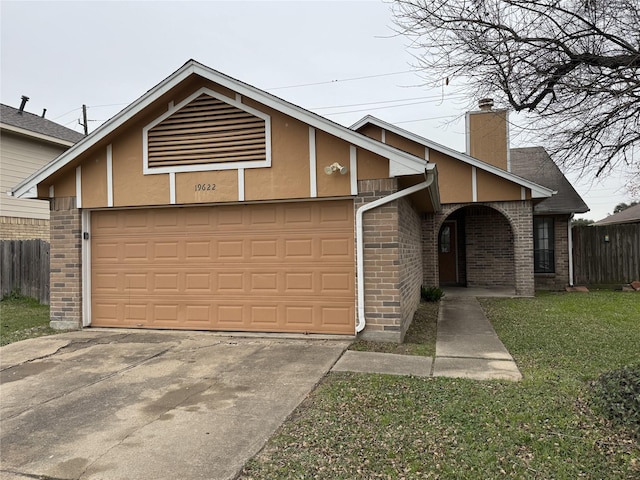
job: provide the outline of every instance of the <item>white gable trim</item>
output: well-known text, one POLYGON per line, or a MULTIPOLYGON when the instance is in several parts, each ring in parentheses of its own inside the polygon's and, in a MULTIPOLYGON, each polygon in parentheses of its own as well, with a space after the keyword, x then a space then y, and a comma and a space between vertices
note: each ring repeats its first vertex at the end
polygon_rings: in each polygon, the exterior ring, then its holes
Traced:
POLYGON ((149 106, 170 90, 195 73, 202 77, 234 91, 242 98, 249 98, 303 122, 314 128, 321 130, 355 145, 387 158, 392 162, 398 163, 415 173, 423 173, 427 162, 412 155, 369 138, 352 130, 254 87, 227 76, 194 61, 190 61, 98 128, 92 133, 15 187, 14 194, 19 197, 26 193, 31 188, 71 162, 98 142, 102 140, 140 112, 149 106))
POLYGON ((542 198, 549 197, 555 193, 554 191, 525 179, 516 175, 470 156, 434 142, 418 135, 388 123, 370 115, 367 115, 349 128, 356 130, 367 124, 371 124, 409 139, 426 147, 440 152, 457 159, 472 166, 513 182, 523 187, 531 189, 532 194, 532 198, 542 198))

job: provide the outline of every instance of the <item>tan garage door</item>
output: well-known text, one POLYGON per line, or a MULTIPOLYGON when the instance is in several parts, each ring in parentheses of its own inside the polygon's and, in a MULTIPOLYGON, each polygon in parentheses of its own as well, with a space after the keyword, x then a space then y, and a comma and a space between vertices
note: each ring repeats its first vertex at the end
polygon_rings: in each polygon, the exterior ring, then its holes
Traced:
POLYGON ((96 211, 91 216, 92 326, 183 329, 353 334, 355 323, 353 201, 319 201, 298 203, 96 211))

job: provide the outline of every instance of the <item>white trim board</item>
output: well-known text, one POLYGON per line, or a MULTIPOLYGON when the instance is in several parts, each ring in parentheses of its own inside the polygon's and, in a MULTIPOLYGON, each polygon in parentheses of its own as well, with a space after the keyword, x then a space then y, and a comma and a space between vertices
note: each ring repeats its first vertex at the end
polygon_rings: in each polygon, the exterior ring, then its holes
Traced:
POLYGON ((434 142, 425 138, 379 119, 368 114, 349 128, 356 130, 367 124, 371 124, 379 127, 384 130, 388 130, 400 136, 407 138, 428 148, 442 153, 468 164, 472 166, 513 182, 521 186, 528 188, 532 191, 532 198, 544 198, 549 197, 555 193, 554 191, 487 163, 470 156, 434 142))
POLYGON ((249 98, 264 105, 357 146, 387 158, 392 162, 400 164, 415 173, 423 173, 425 168, 425 160, 372 139, 266 92, 228 76, 194 61, 190 60, 179 69, 128 106, 110 120, 99 127, 92 133, 15 187, 14 194, 19 197, 85 152, 97 143, 113 133, 140 112, 151 105, 172 89, 192 75, 196 75, 230 89, 243 98, 249 98))

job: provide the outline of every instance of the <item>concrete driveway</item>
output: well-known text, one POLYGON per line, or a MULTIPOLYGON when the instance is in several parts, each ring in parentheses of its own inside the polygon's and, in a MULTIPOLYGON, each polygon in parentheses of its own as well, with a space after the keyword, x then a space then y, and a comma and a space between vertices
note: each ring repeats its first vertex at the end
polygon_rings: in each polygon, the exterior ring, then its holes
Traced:
POLYGON ((0 348, 1 456, 0 477, 10 479, 31 479, 43 476, 48 479, 232 479, 246 461, 254 455, 339 358, 349 342, 331 340, 232 338, 204 332, 86 330, 20 342, 0 348))

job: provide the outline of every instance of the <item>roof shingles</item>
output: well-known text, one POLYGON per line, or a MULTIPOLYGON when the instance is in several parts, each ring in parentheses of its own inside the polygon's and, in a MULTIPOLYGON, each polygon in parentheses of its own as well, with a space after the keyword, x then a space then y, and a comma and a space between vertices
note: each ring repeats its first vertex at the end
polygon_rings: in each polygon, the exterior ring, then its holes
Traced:
POLYGON ((528 147, 524 148, 510 148, 510 160, 512 173, 558 192, 551 197, 547 198, 535 205, 534 210, 535 214, 559 214, 582 213, 589 212, 589 208, 560 170, 543 147, 528 147))
POLYGON ((84 135, 40 116, 24 111, 20 112, 20 110, 0 103, 0 122, 4 124, 19 128, 65 141, 75 143, 84 138, 84 135))

